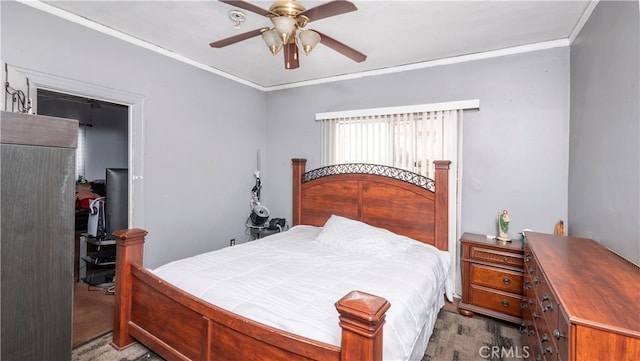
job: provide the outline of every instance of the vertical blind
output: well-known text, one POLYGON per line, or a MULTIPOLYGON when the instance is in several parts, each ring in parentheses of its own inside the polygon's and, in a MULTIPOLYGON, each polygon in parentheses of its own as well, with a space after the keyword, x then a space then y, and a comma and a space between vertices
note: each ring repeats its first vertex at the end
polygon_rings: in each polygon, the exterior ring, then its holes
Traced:
POLYGON ((76 179, 77 181, 81 175, 84 179, 85 178, 86 148, 86 125, 80 124, 77 138, 76 159, 76 166, 75 173, 76 179))
POLYGON ((463 109, 478 108, 478 100, 472 101, 430 104, 418 106, 400 107, 317 114, 316 119, 322 121, 322 165, 345 163, 372 163, 392 166, 412 171, 431 178, 434 176, 434 160, 450 160, 455 163, 457 155, 458 137, 458 125, 462 119, 463 109))

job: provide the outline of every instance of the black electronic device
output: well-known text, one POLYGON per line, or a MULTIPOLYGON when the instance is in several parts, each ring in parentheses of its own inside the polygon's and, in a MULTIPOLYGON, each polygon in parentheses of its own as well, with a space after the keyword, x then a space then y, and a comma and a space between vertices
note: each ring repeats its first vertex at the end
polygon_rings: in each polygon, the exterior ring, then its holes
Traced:
POLYGON ((286 224, 286 219, 282 218, 272 218, 269 222, 269 224, 267 228, 270 230, 277 230, 281 231, 286 229, 287 223, 286 224))
POLYGON ((251 220, 253 226, 263 226, 267 221, 269 217, 269 210, 264 206, 258 203, 253 207, 252 212, 250 216, 250 220, 251 220))
POLYGON ((128 201, 129 197, 128 186, 129 184, 128 169, 124 168, 107 168, 105 180, 105 221, 106 235, 110 236, 114 231, 129 228, 128 220, 129 206, 128 201))

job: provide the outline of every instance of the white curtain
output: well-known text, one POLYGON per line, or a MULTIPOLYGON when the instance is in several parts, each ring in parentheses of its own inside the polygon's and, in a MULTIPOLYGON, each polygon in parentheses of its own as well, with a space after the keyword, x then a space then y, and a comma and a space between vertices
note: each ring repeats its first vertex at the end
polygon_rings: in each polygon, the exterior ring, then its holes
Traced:
POLYGON ((86 125, 82 124, 79 127, 77 142, 76 157, 76 167, 75 172, 76 180, 78 180, 80 176, 85 177, 85 166, 86 160, 85 162, 86 157, 85 153, 86 135, 86 125))

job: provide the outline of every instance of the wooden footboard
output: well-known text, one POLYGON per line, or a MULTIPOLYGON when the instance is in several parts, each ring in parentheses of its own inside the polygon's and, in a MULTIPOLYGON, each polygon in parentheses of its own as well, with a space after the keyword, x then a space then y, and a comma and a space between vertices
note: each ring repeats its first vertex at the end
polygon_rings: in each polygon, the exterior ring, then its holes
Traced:
POLYGON ((147 232, 139 229, 117 231, 113 234, 117 237, 117 250, 115 316, 112 345, 118 349, 126 348, 137 340, 167 360, 382 360, 382 327, 385 321, 385 313, 391 305, 385 299, 358 291, 351 292, 336 302, 342 334, 342 343, 339 347, 309 339, 262 324, 240 316, 203 301, 165 282, 142 267, 144 240, 147 232))

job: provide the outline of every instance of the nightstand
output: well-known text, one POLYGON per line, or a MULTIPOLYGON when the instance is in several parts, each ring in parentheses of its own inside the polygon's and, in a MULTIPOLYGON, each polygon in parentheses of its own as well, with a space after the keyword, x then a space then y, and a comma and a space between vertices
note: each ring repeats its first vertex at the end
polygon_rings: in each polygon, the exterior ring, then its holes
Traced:
POLYGON ((504 242, 488 238, 484 235, 464 233, 460 240, 462 247, 461 261, 462 267, 462 298, 458 309, 460 314, 470 317, 477 313, 515 323, 522 323, 522 312, 523 256, 522 243, 518 240, 504 242))

